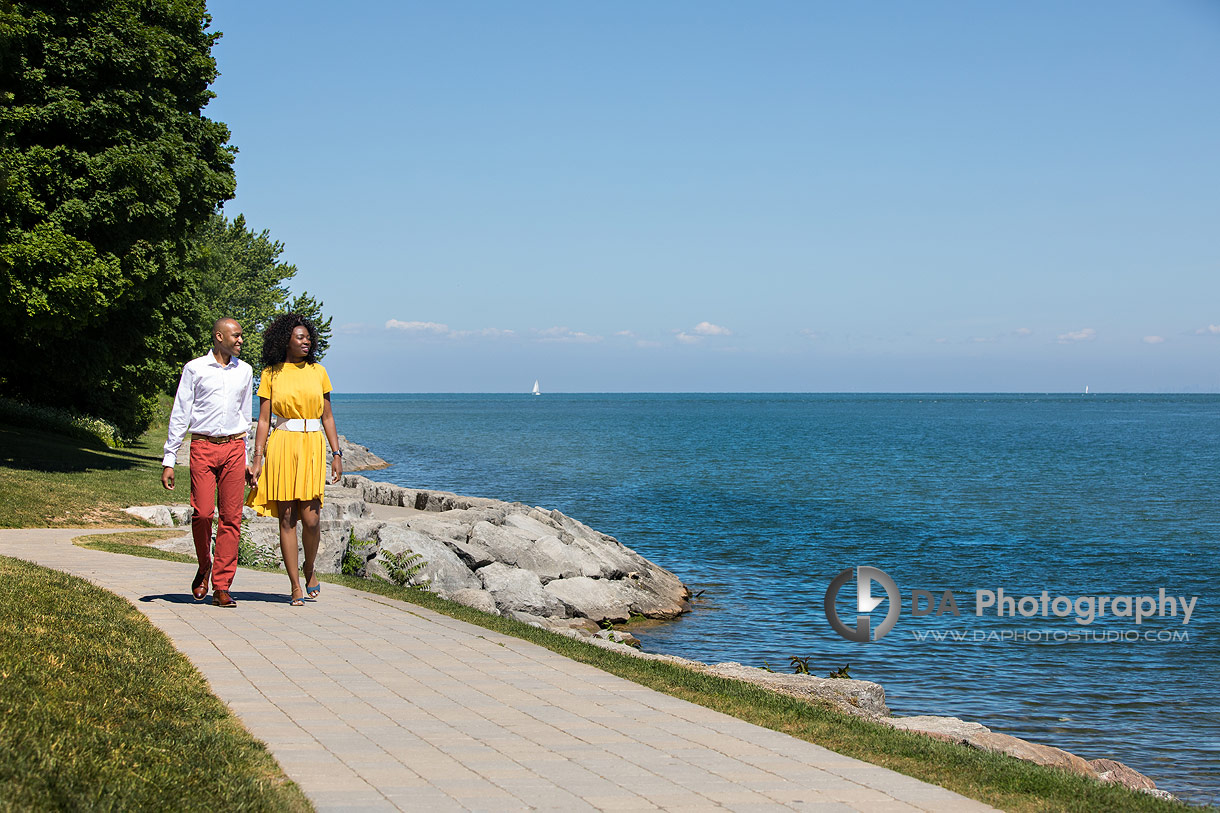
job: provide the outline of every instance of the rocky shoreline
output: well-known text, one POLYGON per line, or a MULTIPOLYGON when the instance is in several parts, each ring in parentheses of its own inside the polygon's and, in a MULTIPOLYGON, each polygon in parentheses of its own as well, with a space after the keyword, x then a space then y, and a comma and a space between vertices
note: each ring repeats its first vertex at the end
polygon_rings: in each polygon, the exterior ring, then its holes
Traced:
MULTIPOLYGON (((366 578, 390 578, 388 563, 401 555, 418 554, 423 565, 411 579, 440 596, 491 614, 504 616, 637 657, 665 661, 701 672, 744 681, 770 690, 829 705, 845 713, 896 728, 1073 772, 1169 799, 1175 798, 1148 778, 1120 762, 1108 759, 1087 760, 1061 749, 1016 738, 958 718, 928 716, 892 717, 881 685, 867 681, 774 672, 737 663, 708 664, 679 657, 642 652, 630 632, 601 627, 641 618, 672 619, 690 610, 691 591, 673 574, 615 540, 556 510, 438 491, 405 488, 346 473, 341 485, 327 487, 322 513, 322 539, 317 568, 322 572, 341 573, 346 558, 349 569, 366 578)), ((272 518, 259 518, 246 508, 245 530, 254 555, 271 562, 278 559, 278 522, 272 518)), ((128 511, 157 525, 189 525, 190 508, 182 506, 142 506, 128 511)), ((367 469, 388 466, 385 461, 342 437, 345 462, 367 469)), ((190 534, 161 543, 157 547, 194 554, 190 534)))

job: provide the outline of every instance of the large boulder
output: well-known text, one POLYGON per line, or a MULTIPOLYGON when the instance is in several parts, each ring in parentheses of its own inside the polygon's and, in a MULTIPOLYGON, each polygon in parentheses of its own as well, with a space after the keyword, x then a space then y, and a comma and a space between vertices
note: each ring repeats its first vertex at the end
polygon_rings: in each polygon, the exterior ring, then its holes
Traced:
POLYGON ((583 551, 563 542, 553 533, 534 536, 522 531, 516 523, 522 517, 517 514, 507 514, 501 527, 485 520, 472 525, 465 544, 468 556, 512 565, 532 571, 545 583, 555 579, 586 575, 595 575, 599 572, 597 563, 583 551))
POLYGON ((484 588, 492 595, 498 608, 505 614, 515 611, 544 617, 568 615, 564 602, 544 590, 539 577, 532 572, 500 563, 494 563, 478 570, 478 574, 484 588))
POLYGON ((631 602, 629 594, 618 581, 595 579, 583 576, 557 579, 548 582, 543 589, 571 608, 578 615, 596 622, 607 621, 620 623, 628 621, 631 613, 631 602))
POLYGON ((389 578, 383 559, 385 552, 397 554, 405 551, 419 554, 425 563, 417 575, 415 583, 427 583, 430 590, 445 598, 461 589, 481 589, 483 585, 442 540, 411 528, 401 522, 387 522, 377 530, 380 556, 367 564, 368 575, 389 578))
MULTIPOLYGON (((341 450, 343 454, 343 466, 345 471, 354 471, 383 469, 389 467, 389 463, 373 453, 366 447, 350 441, 341 433, 338 437, 341 450)), ((328 453, 328 466, 330 462, 328 453)))

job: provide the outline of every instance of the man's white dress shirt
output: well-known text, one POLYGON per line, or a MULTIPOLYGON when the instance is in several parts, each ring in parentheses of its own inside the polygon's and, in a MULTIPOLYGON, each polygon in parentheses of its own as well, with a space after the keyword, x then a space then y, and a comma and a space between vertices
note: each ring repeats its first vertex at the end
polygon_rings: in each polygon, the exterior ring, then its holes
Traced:
POLYGON ((210 350, 206 355, 192 360, 184 366, 168 425, 168 438, 164 448, 163 467, 175 467, 177 453, 187 432, 217 437, 247 433, 251 419, 252 405, 252 367, 234 356, 228 364, 221 364, 210 350))

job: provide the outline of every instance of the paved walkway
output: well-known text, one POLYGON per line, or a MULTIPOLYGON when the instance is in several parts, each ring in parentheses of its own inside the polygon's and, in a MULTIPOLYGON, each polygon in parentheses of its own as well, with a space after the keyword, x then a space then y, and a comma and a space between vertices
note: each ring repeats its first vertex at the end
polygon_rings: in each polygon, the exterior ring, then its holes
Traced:
POLYGON ((515 810, 820 811, 980 811, 993 809, 940 788, 668 696, 567 659, 542 648, 400 602, 324 583, 321 601, 297 609, 287 605, 285 576, 240 569, 233 588, 239 608, 225 611, 189 598, 193 565, 91 551, 69 544, 79 530, 2 530, 0 552, 72 573, 127 598, 172 639, 210 681, 213 690, 262 741, 320 810, 511 811, 515 810))

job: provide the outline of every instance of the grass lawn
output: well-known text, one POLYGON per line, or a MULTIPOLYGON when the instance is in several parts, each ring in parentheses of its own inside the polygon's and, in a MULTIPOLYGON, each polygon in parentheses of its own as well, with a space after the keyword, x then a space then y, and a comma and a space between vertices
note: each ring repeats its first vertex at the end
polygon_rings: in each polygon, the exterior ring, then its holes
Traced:
POLYGON ((185 468, 179 469, 176 490, 166 493, 160 482, 164 427, 150 429, 133 448, 109 449, 99 441, 82 440, 38 429, 0 425, 0 527, 144 527, 148 524, 123 512, 125 506, 189 502, 189 482, 185 468))
POLYGON ((124 600, 78 578, 14 559, 0 556, 0 581, 6 598, 0 602, 0 800, 0 810, 181 810, 304 811, 313 809, 296 785, 288 780, 265 747, 253 738, 210 691, 203 677, 142 614, 124 600))
MULTIPOLYGON (((941 786, 1008 811, 1069 811, 1083 813, 1095 811, 1183 811, 1184 806, 1062 771, 1047 768, 991 752, 985 752, 882 726, 803 700, 773 693, 743 682, 700 673, 668 663, 646 660, 604 649, 504 618, 489 615, 422 591, 347 576, 320 574, 322 580, 408 602, 494 631, 517 637, 650 688, 902 773, 941 786)), ((145 547, 135 532, 129 536, 82 537, 76 542, 91 549, 192 562, 193 558, 145 547)))

